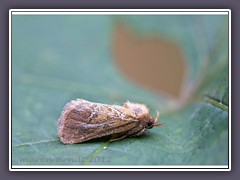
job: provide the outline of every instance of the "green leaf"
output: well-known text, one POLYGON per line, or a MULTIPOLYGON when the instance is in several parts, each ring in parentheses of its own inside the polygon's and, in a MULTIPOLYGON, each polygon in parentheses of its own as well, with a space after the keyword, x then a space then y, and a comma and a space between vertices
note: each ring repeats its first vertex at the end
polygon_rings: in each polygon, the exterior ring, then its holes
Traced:
POLYGON ((166 16, 111 16, 103 15, 99 16, 75 15, 56 16, 52 15, 13 15, 12 20, 12 165, 19 165, 228 165, 228 93, 228 17, 222 15, 166 16), (145 36, 151 33, 155 33, 159 36, 167 38, 176 42, 182 47, 186 58, 189 70, 185 84, 187 93, 187 87, 195 87, 190 99, 186 100, 180 108, 170 111, 169 98, 150 91, 125 79, 116 68, 111 52, 111 41, 114 25, 118 18, 131 25, 135 32, 145 36), (147 134, 139 137, 133 137, 110 143, 108 139, 93 140, 85 143, 69 145, 63 145, 57 137, 57 122, 64 105, 71 100, 81 98, 91 101, 112 104, 122 104, 127 100, 146 104, 153 113, 160 109, 161 115, 159 122, 166 122, 165 126, 155 127, 147 132, 147 134))

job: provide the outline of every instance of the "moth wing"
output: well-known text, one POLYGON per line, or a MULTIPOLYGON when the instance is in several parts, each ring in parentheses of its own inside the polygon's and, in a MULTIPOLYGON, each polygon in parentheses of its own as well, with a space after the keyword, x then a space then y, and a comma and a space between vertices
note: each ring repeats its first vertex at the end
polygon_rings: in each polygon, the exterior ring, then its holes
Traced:
POLYGON ((68 125, 64 127, 63 132, 63 136, 60 137, 63 143, 68 144, 78 143, 92 139, 98 138, 110 135, 128 131, 134 128, 139 125, 139 121, 129 120, 113 120, 115 121, 110 121, 106 123, 94 124, 90 124, 79 122, 71 123, 71 125, 68 125))
POLYGON ((118 121, 110 122, 106 124, 98 124, 96 127, 96 124, 93 128, 92 125, 88 124, 81 125, 79 129, 78 128, 79 133, 81 133, 80 136, 76 137, 75 141, 76 140, 81 142, 86 141, 92 139, 98 138, 114 134, 123 133, 125 133, 130 130, 138 126, 139 122, 137 121, 123 121, 122 120, 118 121), (86 132, 82 134, 81 132, 82 132, 86 132))
POLYGON ((78 100, 70 102, 66 105, 59 120, 58 132, 61 140, 64 144, 69 144, 78 143, 89 140, 110 135, 128 131, 135 127, 139 126, 139 121, 135 119, 135 115, 130 112, 125 112, 125 109, 120 106, 112 106, 101 104, 91 103, 87 101, 83 100, 78 100))

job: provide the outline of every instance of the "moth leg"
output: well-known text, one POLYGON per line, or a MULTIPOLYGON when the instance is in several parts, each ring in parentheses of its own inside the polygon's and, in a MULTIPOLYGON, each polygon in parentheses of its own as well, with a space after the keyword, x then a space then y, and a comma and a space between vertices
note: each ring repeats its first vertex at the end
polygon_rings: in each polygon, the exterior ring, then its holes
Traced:
POLYGON ((116 136, 114 137, 113 135, 113 139, 110 139, 110 143, 111 142, 123 139, 127 137, 129 135, 127 134, 117 137, 116 136))
POLYGON ((137 136, 139 136, 145 133, 146 131, 146 129, 144 127, 143 129, 137 132, 131 134, 132 137, 137 136))
POLYGON ((127 137, 128 136, 133 136, 131 137, 138 136, 139 136, 145 133, 146 131, 146 129, 144 128, 135 128, 129 131, 125 134, 119 136, 115 135, 115 137, 113 134, 113 139, 110 139, 110 143, 111 142, 123 139, 127 137))

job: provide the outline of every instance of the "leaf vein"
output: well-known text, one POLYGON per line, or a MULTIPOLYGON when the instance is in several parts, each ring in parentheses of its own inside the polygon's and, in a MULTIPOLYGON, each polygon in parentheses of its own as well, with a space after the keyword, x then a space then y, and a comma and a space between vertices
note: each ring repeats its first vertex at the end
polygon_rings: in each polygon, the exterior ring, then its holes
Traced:
POLYGON ((14 147, 28 146, 30 146, 35 144, 39 144, 52 142, 59 141, 59 139, 54 139, 50 140, 44 140, 36 142, 28 142, 20 144, 18 144, 11 147, 14 147))
POLYGON ((215 106, 223 110, 228 112, 228 106, 219 100, 217 99, 206 95, 204 98, 205 101, 213 105, 214 106, 215 106))

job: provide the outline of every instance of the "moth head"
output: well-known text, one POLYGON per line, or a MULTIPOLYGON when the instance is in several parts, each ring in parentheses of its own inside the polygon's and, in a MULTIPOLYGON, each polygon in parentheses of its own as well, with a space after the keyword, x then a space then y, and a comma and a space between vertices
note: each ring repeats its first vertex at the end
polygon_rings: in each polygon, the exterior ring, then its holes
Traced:
POLYGON ((124 104, 124 108, 125 107, 133 111, 137 116, 140 120, 146 122, 146 125, 148 129, 152 128, 154 126, 160 126, 165 124, 163 123, 157 124, 157 121, 159 116, 159 112, 157 112, 157 115, 155 119, 149 114, 149 109, 143 104, 132 103, 128 101, 124 104))
POLYGON ((160 115, 158 111, 157 110, 157 115, 155 119, 151 116, 150 117, 148 123, 148 129, 150 129, 155 126, 161 126, 165 124, 166 123, 158 123, 160 124, 157 123, 159 115, 160 115))

